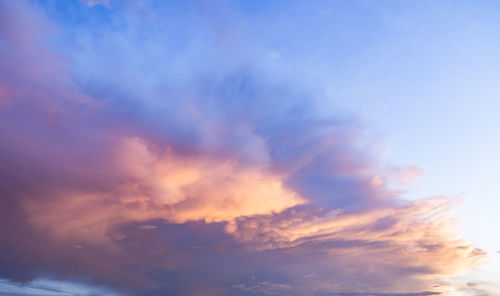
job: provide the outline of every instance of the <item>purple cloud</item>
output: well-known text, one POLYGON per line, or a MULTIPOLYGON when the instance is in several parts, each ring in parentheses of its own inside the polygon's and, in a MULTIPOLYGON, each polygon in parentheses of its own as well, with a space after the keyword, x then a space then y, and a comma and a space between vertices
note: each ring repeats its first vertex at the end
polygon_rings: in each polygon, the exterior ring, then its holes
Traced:
MULTIPOLYGON (((152 32, 140 46, 129 39, 131 32, 115 32, 103 27, 99 38, 89 32, 80 53, 62 54, 49 39, 59 28, 32 5, 21 2, 1 2, 0 7, 0 219, 0 276, 15 281, 26 282, 49 275, 62 280, 83 280, 134 295, 319 295, 445 295, 434 283, 479 264, 483 252, 455 235, 448 209, 453 202, 445 198, 426 199, 414 202, 403 200, 383 184, 373 181, 372 159, 355 145, 359 130, 355 123, 339 115, 322 112, 323 107, 313 91, 264 75, 260 66, 252 66, 246 53, 234 54, 241 45, 217 22, 209 27, 215 45, 208 46, 218 60, 226 61, 221 70, 210 63, 197 67, 197 41, 204 45, 207 37, 197 34, 183 48, 194 50, 194 62, 171 48, 165 55, 166 62, 158 59, 161 32, 152 32), (132 74, 141 76, 140 67, 146 67, 144 78, 133 79, 132 74), (173 66, 171 70, 158 69, 154 63, 173 66), (141 54, 142 48, 151 50, 153 59, 141 54), (185 65, 188 72, 176 80, 185 65), (105 53, 96 49, 115 49, 105 53), (157 78, 162 73, 169 79, 157 78)), ((151 13, 150 18, 128 20, 141 31, 150 28, 149 23, 159 21, 151 8, 136 13, 151 13)), ((130 16, 128 11, 114 17, 125 21, 130 16)))

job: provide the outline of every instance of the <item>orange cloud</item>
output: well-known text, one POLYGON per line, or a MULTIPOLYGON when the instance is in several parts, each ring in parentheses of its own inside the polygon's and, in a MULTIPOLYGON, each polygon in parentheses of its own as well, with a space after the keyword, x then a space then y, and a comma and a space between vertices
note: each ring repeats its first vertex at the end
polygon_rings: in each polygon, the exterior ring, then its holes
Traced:
MULTIPOLYGON (((126 239, 128 235, 113 230, 122 223, 143 222, 158 219, 175 224, 190 221, 225 222, 225 231, 246 252, 275 252, 287 258, 285 262, 295 262, 297 256, 319 261, 315 263, 316 268, 335 271, 336 280, 325 281, 325 275, 301 277, 300 285, 340 291, 354 288, 358 291, 373 290, 403 292, 410 290, 426 290, 435 285, 434 291, 449 295, 452 287, 440 284, 441 279, 459 274, 478 265, 484 253, 456 236, 456 225, 450 214, 454 201, 444 198, 435 198, 409 202, 391 202, 353 212, 345 212, 341 209, 326 210, 310 205, 307 210, 296 206, 309 203, 306 198, 284 186, 285 177, 272 172, 266 168, 246 165, 230 160, 221 160, 204 156, 181 155, 168 148, 162 149, 140 138, 126 138, 118 142, 113 159, 109 160, 109 171, 114 172, 119 183, 108 190, 78 191, 58 191, 49 199, 28 199, 23 203, 32 223, 39 229, 47 230, 54 239, 76 245, 91 244, 118 251, 116 242, 126 239), (375 280, 379 274, 384 274, 384 279, 375 280), (370 287, 359 284, 364 282, 371 283, 370 287), (349 283, 354 277, 358 283, 349 283)), ((146 223, 144 229, 157 229, 146 223)))
MULTIPOLYGON (((465 241, 458 238, 455 223, 450 214, 454 201, 444 198, 430 198, 398 206, 390 205, 354 213, 343 213, 339 210, 327 212, 319 209, 298 212, 292 211, 277 217, 266 216, 243 218, 226 228, 237 240, 246 244, 249 249, 262 251, 267 250, 281 250, 294 256, 311 252, 323 253, 325 262, 330 262, 332 268, 355 270, 361 274, 373 276, 391 266, 395 270, 416 270, 407 276, 394 275, 394 280, 379 288, 402 293, 409 290, 427 289, 444 278, 458 275, 480 264, 485 253, 465 241)), ((435 289, 445 295, 450 287, 443 286, 435 289)))
POLYGON ((107 232, 112 226, 125 221, 144 221, 152 219, 163 219, 177 224, 193 220, 202 220, 206 222, 214 222, 231 221, 238 217, 277 213, 294 206, 303 204, 307 201, 291 190, 284 187, 282 176, 272 173, 261 167, 246 167, 232 160, 222 161, 201 156, 197 157, 177 155, 169 149, 160 151, 148 146, 147 142, 138 138, 130 138, 122 141, 116 151, 116 158, 111 162, 116 168, 122 182, 108 192, 86 192, 70 191, 53 193, 59 197, 48 200, 28 200, 25 205, 33 223, 37 226, 50 229, 53 234, 60 238, 69 237, 77 237, 100 243, 107 240, 107 232))

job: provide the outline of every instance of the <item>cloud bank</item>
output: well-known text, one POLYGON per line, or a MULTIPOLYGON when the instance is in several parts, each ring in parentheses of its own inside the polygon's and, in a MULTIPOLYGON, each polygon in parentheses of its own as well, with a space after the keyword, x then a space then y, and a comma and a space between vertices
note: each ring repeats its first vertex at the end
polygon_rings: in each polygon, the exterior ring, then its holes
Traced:
MULTIPOLYGON (((301 78, 308 73, 289 73, 280 53, 247 34, 253 20, 231 5, 212 7, 202 2, 165 5, 149 2, 86 1, 72 4, 84 14, 98 9, 107 16, 68 26, 50 19, 43 7, 19 1, 1 1, 0 6, 0 221, 0 277, 21 282, 47 277, 109 287, 129 295, 454 295, 444 279, 476 266, 484 253, 456 235, 455 223, 449 213, 454 201, 442 197, 410 201, 403 200, 376 175, 374 160, 356 144, 361 132, 353 119, 336 112, 301 78)), ((401 175, 403 181, 421 172, 412 168, 411 176, 401 175)))

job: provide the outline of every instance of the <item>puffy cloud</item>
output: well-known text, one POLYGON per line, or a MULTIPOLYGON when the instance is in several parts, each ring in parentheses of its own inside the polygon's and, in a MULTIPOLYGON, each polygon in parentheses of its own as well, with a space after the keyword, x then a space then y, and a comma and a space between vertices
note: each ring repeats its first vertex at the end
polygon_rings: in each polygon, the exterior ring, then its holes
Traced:
MULTIPOLYGON (((187 38, 175 38, 174 29, 154 30, 153 23, 169 29, 172 24, 158 17, 154 9, 111 13, 114 23, 127 22, 145 39, 138 44, 135 30, 113 30, 111 26, 89 28, 66 55, 56 50, 48 33, 64 35, 64 29, 48 22, 40 11, 23 2, 1 2, 0 13, 0 163, 1 220, 0 276, 20 282, 49 275, 68 280, 86 279, 92 284, 108 286, 132 295, 260 295, 433 295, 450 293, 438 286, 442 279, 480 264, 483 252, 457 237, 448 209, 453 202, 445 198, 403 201, 372 173, 373 159, 354 145, 359 135, 354 123, 327 110, 308 88, 275 77, 268 64, 258 64, 260 48, 244 49, 246 40, 240 40, 206 7, 189 6, 178 20, 186 25, 187 38), (214 61, 200 62, 212 54, 214 61), (163 42, 172 39, 170 48, 163 42)), ((411 168, 400 176, 418 174, 418 170, 411 168)), ((159 6, 159 13, 172 12, 159 6)))
MULTIPOLYGON (((117 149, 116 172, 122 182, 110 185, 110 192, 61 191, 53 190, 50 200, 34 199, 26 201, 24 206, 32 224, 43 229, 48 229, 59 238, 71 237, 86 238, 90 241, 104 241, 109 228, 115 224, 128 221, 147 221, 153 219, 163 219, 175 223, 200 220, 207 222, 231 221, 238 217, 277 213, 289 208, 305 203, 305 200, 292 191, 284 187, 282 177, 274 175, 260 168, 240 168, 236 162, 229 160, 212 160, 199 157, 176 156, 168 149, 156 155, 139 138, 123 140, 117 149)), ((109 160, 108 165, 114 164, 109 160)))

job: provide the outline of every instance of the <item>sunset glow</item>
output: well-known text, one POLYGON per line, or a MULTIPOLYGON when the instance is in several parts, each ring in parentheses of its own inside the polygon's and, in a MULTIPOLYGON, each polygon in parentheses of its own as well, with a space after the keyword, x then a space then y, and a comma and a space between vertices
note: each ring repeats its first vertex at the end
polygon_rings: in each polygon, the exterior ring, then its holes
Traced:
POLYGON ((490 1, 264 1, 0 0, 0 295, 88 296, 219 295, 415 296, 473 296, 500 295, 500 239, 496 233, 500 205, 500 100, 497 80, 500 75, 500 4, 490 1))

